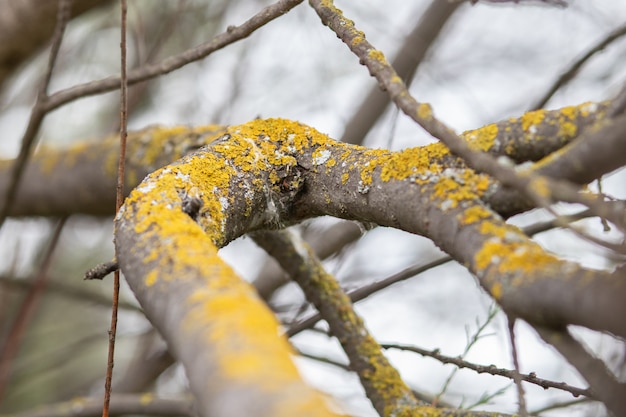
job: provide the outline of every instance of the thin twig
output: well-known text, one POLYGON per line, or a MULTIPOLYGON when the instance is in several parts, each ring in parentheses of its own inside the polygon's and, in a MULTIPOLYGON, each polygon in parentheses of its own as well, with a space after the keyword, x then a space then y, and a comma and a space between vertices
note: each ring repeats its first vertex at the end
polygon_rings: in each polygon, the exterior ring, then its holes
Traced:
MULTIPOLYGON (((466 361, 460 358, 447 356, 440 353, 439 349, 432 350, 428 350, 413 346, 399 344, 381 343, 381 346, 385 349, 395 349, 409 351, 419 354, 423 356, 432 358, 444 364, 450 364, 462 368, 470 369, 478 373, 485 373, 505 377, 513 380, 515 371, 502 368, 499 368, 494 365, 478 365, 474 363, 466 361)), ((522 380, 539 386, 545 389, 549 388, 553 388, 569 392, 576 397, 583 396, 593 398, 593 396, 589 389, 584 389, 572 386, 562 382, 556 382, 549 380, 538 378, 533 371, 529 374, 519 374, 522 380)))
POLYGON ((514 367, 513 372, 513 380, 517 388, 518 402, 518 413, 520 417, 528 417, 528 413, 526 405, 525 394, 522 383, 522 379, 520 371, 519 358, 517 349, 514 329, 516 320, 513 316, 507 316, 508 324, 508 332, 511 345, 511 353, 514 367))
POLYGON ((9 334, 5 345, 0 352, 0 404, 7 383, 9 380, 11 365, 18 350, 25 331, 32 318, 41 297, 44 291, 49 278, 49 271, 54 252, 56 248, 67 218, 65 217, 58 221, 47 248, 42 262, 39 268, 27 295, 21 305, 9 334))
POLYGON ((575 60, 571 65, 552 85, 548 90, 531 108, 535 110, 543 108, 556 92, 562 87, 574 78, 574 77, 585 63, 597 53, 605 49, 608 45, 626 34, 626 23, 611 32, 603 39, 593 46, 585 53, 575 60))
MULTIPOLYGON (((123 203, 124 193, 126 148, 127 132, 127 118, 128 100, 127 91, 128 87, 126 70, 127 64, 126 60, 127 56, 127 41, 126 37, 127 27, 127 4, 126 0, 121 0, 121 43, 120 41, 121 71, 120 136, 120 147, 118 169, 116 192, 116 214, 118 213, 123 203)), ((120 273, 119 268, 115 270, 114 279, 113 298, 111 312, 111 323, 109 332, 108 355, 105 383, 104 403, 102 413, 102 417, 108 417, 111 393, 112 377, 114 362, 114 357, 118 312, 120 280, 120 273)))
MULTIPOLYGON (((156 64, 151 64, 129 71, 127 75, 127 84, 132 85, 169 73, 186 65, 204 58, 212 53, 247 37, 262 26, 283 15, 304 0, 281 0, 266 7, 242 24, 238 26, 228 26, 226 31, 215 37, 210 41, 199 45, 180 54, 167 58, 156 64)), ((68 88, 51 95, 46 103, 46 110, 51 111, 67 103, 80 98, 112 91, 119 88, 121 81, 120 77, 109 77, 104 79, 94 81, 68 88)))
POLYGON ((45 116, 50 110, 47 105, 49 97, 48 90, 52 75, 58 55, 67 23, 70 20, 72 0, 58 0, 57 22, 53 36, 46 71, 38 92, 35 104, 34 104, 26 130, 22 137, 20 150, 18 156, 14 161, 10 175, 10 181, 5 195, 3 204, 0 202, 1 209, 0 214, 0 228, 8 216, 15 197, 31 151, 36 142, 37 134, 45 116))

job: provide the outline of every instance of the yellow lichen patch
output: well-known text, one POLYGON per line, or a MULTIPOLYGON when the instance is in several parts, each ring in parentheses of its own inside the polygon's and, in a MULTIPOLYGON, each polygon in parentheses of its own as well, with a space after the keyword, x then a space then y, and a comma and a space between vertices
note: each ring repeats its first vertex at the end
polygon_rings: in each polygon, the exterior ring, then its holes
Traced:
POLYGON ((487 176, 474 173, 473 170, 465 169, 463 170, 451 173, 444 171, 437 181, 434 185, 434 192, 433 197, 446 202, 447 208, 455 208, 460 203, 464 201, 470 201, 478 199, 487 191, 490 182, 487 176))
POLYGON ((495 300, 500 300, 502 296, 502 285, 500 282, 496 282, 491 286, 490 291, 491 295, 493 296, 495 300))
MULTIPOLYGON (((187 326, 205 328, 206 342, 215 348, 213 354, 221 372, 225 377, 245 383, 255 382, 262 388, 273 390, 299 379, 297 370, 290 359, 291 349, 283 338, 278 337, 278 323, 275 318, 256 297, 249 285, 240 281, 226 265, 221 265, 222 273, 210 281, 220 280, 220 288, 207 288, 199 289, 190 296, 187 301, 190 311, 186 320, 187 326)), ((215 282, 210 285, 215 287, 215 282)))
POLYGON ((549 199, 551 196, 550 186, 548 180, 544 177, 537 177, 533 178, 529 184, 529 187, 531 190, 542 198, 549 199))
MULTIPOLYGON (((509 231, 507 226, 495 227, 492 226, 495 233, 493 238, 487 240, 474 256, 475 269, 480 272, 491 266, 496 267, 498 272, 502 274, 508 274, 520 272, 526 274, 544 270, 548 267, 558 262, 557 258, 547 252, 537 244, 520 236, 518 230, 513 228, 509 231)), ((481 226, 481 233, 485 229, 481 226)))
POLYGON ((376 49, 372 49, 368 51, 368 57, 381 63, 385 65, 388 65, 387 61, 383 53, 379 50, 376 49))
POLYGON ((431 106, 427 103, 420 103, 417 108, 416 114, 417 114, 418 119, 423 120, 428 120, 432 119, 433 115, 433 111, 431 106))
POLYGON ((486 152, 491 150, 498 135, 499 130, 497 124, 490 124, 475 130, 465 132, 461 135, 468 143, 469 147, 472 149, 486 152))
POLYGON ((381 166, 381 179, 386 182, 392 179, 401 180, 408 178, 410 176, 420 176, 420 174, 434 174, 440 172, 442 167, 438 162, 445 156, 449 155, 449 150, 443 143, 438 142, 422 147, 412 148, 390 154, 381 155, 377 156, 381 166))
POLYGON ((472 224, 491 217, 494 215, 490 210, 485 207, 481 205, 473 205, 462 212, 457 217, 460 223, 466 225, 472 224))
POLYGON ((153 286, 157 281, 158 277, 158 273, 156 269, 152 269, 147 275, 145 279, 145 284, 148 288, 149 287, 153 286))
POLYGON ((537 110, 535 111, 531 111, 524 114, 520 118, 523 131, 528 132, 531 127, 538 125, 544 120, 545 116, 545 110, 537 110))
POLYGON ((576 136, 578 131, 576 124, 571 122, 566 121, 562 121, 560 125, 559 135, 568 138, 572 138, 576 136))
POLYGON ((341 179, 342 184, 345 185, 349 179, 349 173, 343 173, 341 179))
POLYGON ((355 47, 362 43, 365 39, 363 36, 355 36, 352 40, 352 46, 355 47))

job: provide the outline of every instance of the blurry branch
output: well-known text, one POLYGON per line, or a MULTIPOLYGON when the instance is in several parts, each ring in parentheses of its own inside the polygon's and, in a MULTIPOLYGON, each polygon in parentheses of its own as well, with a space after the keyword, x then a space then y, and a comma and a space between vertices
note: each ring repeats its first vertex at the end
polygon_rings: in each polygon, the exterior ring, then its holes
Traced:
POLYGON ((576 399, 568 401, 558 402, 530 411, 531 415, 539 415, 544 412, 554 410, 566 408, 582 404, 588 403, 593 401, 595 401, 589 398, 579 398, 581 399, 576 399))
POLYGON ((450 128, 434 117, 433 110, 429 104, 419 102, 411 96, 405 84, 388 62, 381 51, 374 48, 365 38, 365 34, 356 28, 353 22, 345 17, 341 11, 335 7, 332 1, 310 0, 310 4, 316 11, 324 24, 328 26, 349 48, 378 80, 382 89, 387 91, 391 98, 401 110, 434 137, 442 141, 452 153, 462 158, 472 169, 491 175, 503 184, 524 193, 537 207, 548 207, 555 200, 582 204, 591 208, 597 214, 619 225, 624 224, 623 213, 610 210, 601 199, 593 196, 580 194, 575 186, 565 181, 558 181, 526 172, 522 175, 518 175, 515 170, 483 152, 473 149, 450 128))
MULTIPOLYGON (((119 135, 113 135, 93 144, 82 143, 66 150, 42 149, 31 158, 24 174, 24 181, 13 201, 13 207, 9 213, 13 216, 36 215, 45 216, 56 216, 80 213, 94 215, 113 215, 116 181, 116 168, 119 151, 119 135)), ((218 138, 225 131, 222 126, 208 125, 191 129, 183 126, 165 127, 154 126, 129 134, 126 159, 126 187, 127 191, 133 188, 149 173, 218 138)), ((9 175, 0 175, 0 193, 6 192, 9 186, 9 175)), ((4 174, 10 170, 15 162, 0 160, 0 172, 4 174)))
POLYGON ((10 380, 11 372, 11 366, 18 351, 25 332, 39 304, 40 299, 44 293, 47 282, 49 278, 49 271, 52 261, 54 252, 56 248, 67 218, 62 218, 57 224, 52 234, 44 255, 43 259, 34 277, 33 284, 24 298, 22 302, 6 340, 1 345, 3 346, 0 352, 0 404, 6 387, 10 380))
MULTIPOLYGON (((411 32, 406 38, 392 63, 399 76, 405 81, 411 79, 433 45, 442 30, 460 4, 446 1, 433 0, 424 12, 411 32)), ((389 97, 376 86, 369 91, 366 97, 346 125, 344 133, 341 140, 347 143, 356 144, 361 144, 366 135, 373 127, 389 104, 389 97)))
MULTIPOLYGON (((197 46, 179 54, 165 59, 158 63, 148 65, 128 71, 128 86, 169 73, 190 63, 204 58, 212 53, 240 40, 244 39, 261 27, 284 14, 304 0, 280 0, 268 6, 239 26, 228 26, 227 30, 214 38, 210 41, 197 46)), ((54 93, 46 103, 46 109, 50 111, 78 98, 104 93, 118 89, 120 84, 120 77, 110 77, 94 81, 79 85, 54 93)))
POLYGON ((410 415, 410 410, 419 403, 401 378, 397 370, 393 368, 381 351, 380 347, 365 327, 361 318, 356 313, 349 298, 343 291, 334 277, 327 273, 319 260, 305 241, 290 230, 278 232, 257 232, 252 235, 254 241, 258 244, 280 263, 282 267, 300 287, 305 294, 308 301, 314 304, 329 325, 331 333, 338 339, 350 362, 350 368, 357 373, 368 397, 380 416, 410 415))
MULTIPOLYGON (((480 374, 483 373, 500 376, 513 380, 515 371, 497 367, 493 365, 480 365, 464 360, 459 357, 452 357, 441 354, 439 349, 429 350, 414 346, 391 343, 380 343, 384 349, 395 349, 413 352, 425 357, 430 357, 444 364, 449 364, 453 365, 458 369, 464 368, 472 370, 480 374)), ((541 387, 545 389, 552 388, 570 392, 574 397, 583 396, 591 398, 595 398, 590 389, 584 389, 575 387, 562 382, 555 382, 537 377, 535 373, 533 372, 527 374, 519 374, 522 380, 541 387)))
MULTIPOLYGON (((47 113, 69 102, 79 98, 115 90, 119 88, 121 81, 119 77, 112 77, 65 89, 50 96, 46 93, 53 66, 68 16, 68 11, 65 6, 59 8, 58 24, 55 33, 53 47, 50 54, 50 62, 45 81, 42 85, 37 101, 31 115, 28 126, 22 140, 22 146, 12 172, 8 190, 4 196, 4 200, 0 214, 0 227, 9 214, 19 185, 30 150, 34 142, 41 123, 47 113)), ((151 64, 128 72, 127 84, 131 85, 143 81, 171 72, 191 62, 197 61, 222 48, 246 37, 267 23, 282 15, 304 0, 281 0, 276 3, 265 8, 240 26, 229 26, 226 31, 210 41, 156 64, 151 64)), ((61 5, 67 5, 72 0, 59 0, 61 5)))
POLYGON ((172 365, 176 362, 155 329, 151 328, 140 336, 140 341, 131 361, 126 365, 122 375, 117 375, 113 383, 113 391, 117 393, 132 393, 148 391, 155 383, 158 377, 172 365))
POLYGON ((626 383, 619 382, 616 378, 607 368, 605 363, 588 352, 579 341, 572 337, 568 330, 564 329, 560 331, 556 330, 539 327, 535 327, 535 329, 544 341, 554 347, 570 364, 576 368, 589 384, 592 397, 602 401, 613 414, 615 416, 622 416, 626 415, 626 383))
POLYGON ((8 216, 31 150, 36 141, 38 131, 48 110, 46 107, 46 103, 49 97, 48 90, 52 75, 67 23, 70 18, 72 0, 58 0, 58 8, 57 12, 56 25, 49 54, 47 68, 43 79, 38 91, 36 101, 30 115, 29 121, 21 141, 20 151, 12 167, 9 177, 6 192, 3 196, 4 202, 0 201, 0 229, 8 216))
POLYGON ((560 77, 552 84, 548 90, 532 107, 532 109, 538 109, 543 108, 556 92, 574 78, 584 64, 597 53, 602 51, 613 42, 626 35, 626 23, 610 32, 608 35, 590 48, 570 65, 568 69, 562 73, 560 77))
MULTIPOLYGON (((147 415, 170 416, 181 416, 196 417, 193 399, 189 397, 171 398, 161 398, 151 393, 141 394, 113 394, 111 398, 110 415, 147 415)), ((0 415, 0 417, 100 417, 102 412, 102 400, 93 398, 77 398, 70 401, 42 406, 19 413, 0 415)))
MULTIPOLYGON (((58 14, 59 2, 54 0, 47 1, 33 0, 0 0, 0 89, 4 83, 15 71, 22 64, 46 44, 53 35, 58 14)), ((75 17, 100 6, 108 4, 112 0, 73 0, 71 8, 71 16, 75 17)))
MULTIPOLYGON (((111 301, 109 297, 90 291, 84 290, 77 286, 65 284, 61 282, 56 282, 52 276, 51 281, 46 286, 46 291, 55 295, 72 299, 72 301, 91 303, 108 308, 110 308, 111 301)), ((29 280, 22 278, 16 278, 0 275, 0 287, 3 286, 9 289, 18 289, 22 291, 28 291, 34 284, 29 280)), ((141 308, 135 304, 130 302, 121 301, 119 306, 124 309, 137 312, 142 313, 141 308)))

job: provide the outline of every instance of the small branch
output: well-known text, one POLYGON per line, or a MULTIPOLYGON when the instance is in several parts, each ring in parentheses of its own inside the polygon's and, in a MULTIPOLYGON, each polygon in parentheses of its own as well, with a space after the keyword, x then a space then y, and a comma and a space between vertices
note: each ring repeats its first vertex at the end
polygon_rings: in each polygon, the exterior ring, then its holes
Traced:
MULTIPOLYGON (((485 373, 505 377, 514 380, 514 371, 496 367, 493 365, 478 365, 458 358, 442 355, 438 349, 432 350, 428 350, 413 346, 397 344, 383 343, 380 345, 385 349, 395 349, 409 351, 419 354, 426 357, 430 357, 444 364, 451 364, 459 368, 465 368, 470 369, 478 373, 485 373)), ((582 396, 595 398, 590 389, 584 389, 571 386, 563 382, 556 382, 540 378, 538 378, 534 372, 527 374, 519 374, 522 380, 536 385, 545 389, 552 388, 570 392, 574 397, 582 396)))
POLYGON ((591 354, 565 329, 561 331, 539 327, 535 327, 535 329, 543 340, 554 347, 577 370, 590 386, 591 395, 590 396, 603 402, 610 411, 616 416, 622 416, 626 415, 626 384, 618 381, 615 377, 607 368, 605 363, 591 354))
POLYGON ((118 270, 119 268, 117 261, 109 261, 97 265, 94 267, 86 271, 84 276, 84 280, 101 280, 105 278, 109 274, 118 270))
POLYGON ((381 416, 398 415, 409 415, 409 410, 419 404, 411 391, 402 380, 396 369, 392 367, 382 353, 378 344, 365 327, 362 320, 355 312, 349 299, 334 278, 326 272, 323 266, 310 247, 291 230, 287 230, 279 232, 256 232, 252 236, 256 243, 273 256, 299 285, 309 301, 315 305, 329 325, 332 333, 340 342, 350 361, 350 366, 358 375, 369 399, 381 416))
POLYGON ((604 38, 590 48, 570 65, 570 67, 552 84, 548 90, 532 107, 533 110, 543 108, 556 92, 574 78, 574 77, 579 71, 581 67, 597 53, 602 51, 613 42, 626 35, 626 23, 612 31, 604 38))
POLYGON ((47 283, 49 278, 49 271, 55 250, 66 222, 67 218, 63 218, 58 221, 45 252, 42 263, 41 263, 35 276, 34 281, 22 303, 10 331, 5 345, 0 351, 0 404, 6 387, 9 381, 11 368, 14 358, 17 353, 27 327, 30 322, 37 307, 39 301, 44 292, 47 283))
POLYGON ((528 413, 527 409, 524 389, 522 383, 522 379, 520 371, 518 351, 517 350, 514 327, 516 319, 511 316, 507 316, 508 326, 508 332, 511 345, 511 353, 514 367, 513 372, 513 380, 517 388, 518 406, 518 413, 520 417, 528 417, 528 413))
MULTIPOLYGON (((129 86, 144 81, 169 73, 186 65, 204 58, 212 53, 247 37, 262 26, 283 15, 303 1, 304 0, 281 0, 268 6, 239 26, 229 26, 226 31, 207 42, 197 46, 182 53, 165 59, 159 63, 151 64, 129 71, 127 77, 129 86)), ((50 111, 79 98, 95 95, 119 89, 121 81, 120 77, 109 77, 79 85, 57 92, 50 96, 46 103, 46 110, 50 111)))
POLYGON ((10 177, 9 186, 4 197, 4 204, 0 203, 0 228, 8 216, 15 197, 27 162, 32 148, 36 142, 36 136, 43 121, 46 115, 49 111, 47 104, 49 97, 47 93, 52 74, 56 61, 66 26, 71 14, 71 10, 72 0, 58 0, 57 24, 52 39, 52 43, 48 59, 48 64, 44 78, 38 92, 36 101, 31 113, 29 121, 25 132, 22 137, 20 150, 18 156, 14 162, 10 177))

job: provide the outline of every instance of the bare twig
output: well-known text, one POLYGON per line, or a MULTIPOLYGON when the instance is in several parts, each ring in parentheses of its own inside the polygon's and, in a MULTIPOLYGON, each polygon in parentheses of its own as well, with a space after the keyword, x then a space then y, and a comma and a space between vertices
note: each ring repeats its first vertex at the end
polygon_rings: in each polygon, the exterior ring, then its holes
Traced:
MULTIPOLYGON (((423 356, 430 357, 444 364, 451 364, 461 368, 465 368, 473 370, 478 373, 487 373, 492 375, 496 375, 508 378, 514 380, 514 371, 496 367, 493 365, 478 365, 459 358, 442 355, 438 349, 432 350, 428 350, 413 346, 399 344, 383 343, 380 345, 386 349, 396 349, 414 352, 423 356)), ((556 382, 536 377, 535 373, 531 372, 530 374, 520 374, 521 379, 525 381, 539 386, 545 389, 549 388, 553 388, 569 392, 576 397, 581 396, 594 398, 589 389, 584 389, 571 386, 563 382, 556 382)))
MULTIPOLYGON (((127 91, 128 87, 126 70, 127 46, 126 34, 127 30, 127 4, 126 0, 121 0, 121 38, 120 45, 121 71, 120 126, 120 147, 118 169, 116 192, 116 215, 123 204, 124 192, 126 151, 127 131, 127 120, 128 100, 127 91)), ((114 271, 114 279, 111 314, 111 323, 109 332, 108 355, 105 383, 104 401, 102 413, 102 417, 108 417, 111 393, 112 378, 114 363, 114 357, 118 312, 120 280, 120 273, 119 268, 114 271)))
POLYGON ((47 248, 42 262, 38 269, 37 273, 27 295, 21 305, 20 309, 17 313, 16 318, 11 329, 6 343, 0 352, 0 403, 2 398, 4 390, 9 380, 11 367, 14 358, 19 349, 20 344, 26 328, 31 320, 48 281, 49 275, 49 271, 54 252, 56 248, 67 218, 63 217, 57 224, 51 238, 47 248))
POLYGON ((49 111, 47 104, 49 98, 48 94, 48 90, 50 82, 67 23, 70 17, 71 11, 72 0, 58 0, 57 22, 52 40, 52 43, 49 55, 47 68, 38 92, 36 101, 32 110, 26 130, 22 137, 20 150, 18 156, 15 161, 10 176, 10 183, 4 198, 4 203, 0 203, 1 208, 0 215, 0 228, 7 217, 18 189, 19 184, 32 148, 36 142, 36 136, 45 116, 49 111))
MULTIPOLYGON (((210 41, 197 46, 177 55, 169 57, 158 63, 148 65, 129 71, 127 75, 128 86, 169 73, 190 63, 204 58, 212 53, 247 37, 256 30, 273 20, 281 16, 302 2, 304 0, 281 0, 268 6, 239 26, 229 26, 226 31, 217 36, 210 41)), ((94 81, 72 87, 52 94, 46 104, 46 108, 49 112, 75 99, 112 91, 118 89, 121 82, 120 77, 110 77, 94 81)))
POLYGON ((539 109, 543 108, 556 92, 562 87, 574 78, 574 77, 585 63, 597 53, 605 49, 609 45, 626 34, 626 23, 612 31, 604 38, 594 45, 571 64, 569 68, 554 82, 548 90, 532 107, 532 109, 539 109))
POLYGON ((508 332, 511 345, 511 353, 514 367, 513 372, 513 380, 517 388, 518 404, 518 413, 520 417, 528 417, 528 413, 526 405, 525 394, 522 384, 522 377, 520 372, 519 359, 516 342, 515 333, 515 325, 516 319, 511 316, 507 316, 508 324, 508 332))

